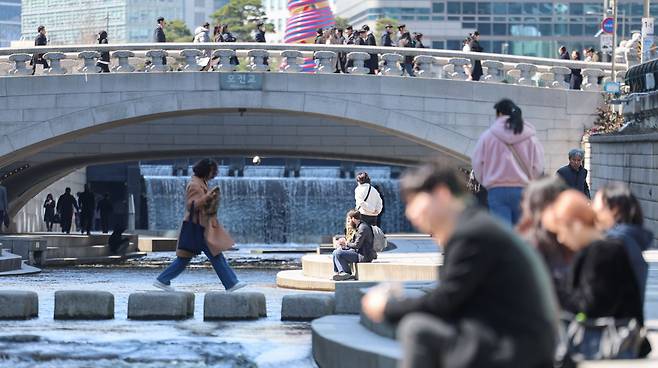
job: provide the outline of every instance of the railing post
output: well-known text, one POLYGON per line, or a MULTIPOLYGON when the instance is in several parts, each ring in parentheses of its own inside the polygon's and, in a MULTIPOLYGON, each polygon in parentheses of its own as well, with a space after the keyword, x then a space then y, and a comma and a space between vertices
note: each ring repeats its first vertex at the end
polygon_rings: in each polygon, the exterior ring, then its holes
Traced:
POLYGON ((27 67, 27 62, 32 59, 31 55, 23 53, 19 54, 11 54, 9 57, 9 61, 14 63, 14 67, 8 71, 9 75, 14 75, 18 76, 23 75, 32 75, 32 69, 27 67))
POLYGON ((432 72, 431 68, 435 61, 435 59, 431 56, 423 55, 419 55, 414 58, 414 64, 418 66, 418 71, 414 74, 419 77, 429 78, 433 78, 432 72))
POLYGON ((236 70, 236 66, 231 63, 231 58, 236 56, 236 52, 231 49, 218 49, 213 52, 212 57, 219 57, 219 62, 214 66, 214 70, 221 72, 231 72, 236 70))
POLYGON ((282 57, 286 59, 285 62, 285 67, 280 71, 286 72, 297 73, 302 72, 303 68, 300 64, 300 58, 302 58, 302 52, 295 50, 284 50, 281 54, 282 57))
MULTIPOLYGON (((450 79, 463 80, 467 80, 469 77, 464 70, 464 66, 469 65, 471 60, 464 58, 450 58, 448 63, 453 66, 453 71, 450 75, 450 79)), ((445 70, 446 65, 443 70, 445 70)))
POLYGON ((369 73, 370 69, 365 67, 365 61, 370 59, 370 54, 363 52, 349 52, 347 55, 347 59, 353 61, 353 66, 347 69, 350 74, 364 75, 369 73))
POLYGON ((114 72, 133 72, 136 68, 129 63, 129 57, 134 57, 134 52, 127 50, 117 50, 112 53, 112 57, 118 59, 118 65, 111 69, 114 72))
POLYGON ((382 69, 382 74, 388 76, 401 76, 402 72, 402 69, 399 63, 403 61, 403 56, 399 54, 393 53, 386 53, 382 55, 383 62, 384 61, 382 69))
POLYGON ((483 81, 487 82, 500 83, 504 80, 504 65, 502 62, 491 60, 485 60, 482 62, 482 66, 487 68, 487 72, 483 79, 483 81))
POLYGON ((83 66, 77 70, 82 73, 97 73, 101 70, 97 65, 98 58, 100 57, 100 53, 96 51, 83 51, 78 54, 78 58, 83 59, 83 66))
POLYGON ((251 59, 251 64, 249 64, 249 68, 253 71, 262 72, 269 70, 269 66, 265 64, 265 60, 269 55, 269 51, 262 49, 256 49, 252 50, 249 50, 247 54, 251 59))
POLYGON ((583 82, 580 88, 585 91, 600 91, 601 87, 598 83, 598 78, 604 75, 603 69, 593 68, 587 68, 582 70, 583 78, 583 82))
POLYGON ((66 58, 65 54, 60 52, 49 52, 45 54, 44 53, 43 58, 49 62, 50 68, 44 70, 44 74, 54 74, 56 75, 65 74, 69 71, 61 66, 61 60, 66 58))
POLYGON ((517 63, 515 69, 520 71, 520 77, 518 81, 519 85, 531 86, 535 86, 535 81, 532 79, 538 69, 535 65, 526 63, 517 63))
POLYGON ((185 66, 181 69, 185 72, 190 72, 197 71, 201 70, 203 66, 198 64, 197 58, 202 56, 203 52, 197 49, 184 49, 179 52, 179 55, 185 59, 185 66))
POLYGON ((569 68, 561 66, 552 66, 549 70, 554 76, 554 80, 551 85, 551 88, 560 89, 569 89, 569 84, 565 80, 567 75, 568 75, 572 72, 569 68))
POLYGON ((550 88, 551 87, 553 82, 554 82, 554 74, 549 72, 545 72, 540 74, 540 82, 542 83, 537 85, 540 87, 550 88))
POLYGON ((151 58, 151 66, 144 71, 151 72, 165 72, 169 70, 168 66, 164 64, 164 60, 168 55, 167 51, 160 49, 156 50, 150 50, 145 53, 147 57, 151 58))
POLYGON ((324 74, 333 73, 335 70, 333 61, 337 56, 335 52, 331 51, 317 51, 314 53, 314 57, 317 63, 316 68, 316 73, 320 73, 324 74))

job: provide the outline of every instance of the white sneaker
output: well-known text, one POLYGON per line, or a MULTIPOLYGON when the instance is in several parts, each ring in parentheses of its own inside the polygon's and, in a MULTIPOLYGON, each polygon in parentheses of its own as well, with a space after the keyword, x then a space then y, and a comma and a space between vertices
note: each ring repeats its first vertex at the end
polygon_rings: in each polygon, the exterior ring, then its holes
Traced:
POLYGON ((233 292, 239 289, 246 287, 248 285, 244 282, 239 282, 229 289, 225 290, 228 292, 233 292))
POLYGON ((153 283, 153 286, 160 289, 164 291, 173 292, 177 291, 176 290, 175 288, 170 285, 167 285, 157 280, 153 283))

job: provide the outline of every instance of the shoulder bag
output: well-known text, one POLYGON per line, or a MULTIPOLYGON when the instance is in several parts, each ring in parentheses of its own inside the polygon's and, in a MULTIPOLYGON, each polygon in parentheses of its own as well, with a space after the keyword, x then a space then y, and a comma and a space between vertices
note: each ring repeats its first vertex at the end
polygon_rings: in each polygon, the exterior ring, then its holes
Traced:
POLYGON ((508 143, 501 140, 501 142, 505 144, 511 152, 514 158, 517 163, 521 168, 528 178, 529 181, 532 181, 534 179, 529 168, 526 164, 524 160, 522 160, 520 156, 516 150, 513 144, 508 143))
POLYGON ((181 229, 179 236, 177 248, 194 254, 200 254, 202 251, 205 244, 204 233, 205 229, 199 222, 199 211, 195 209, 195 204, 192 202, 188 219, 184 220, 181 229), (196 223, 194 220, 194 216, 196 213, 196 223))
MULTIPOLYGON (((366 202, 368 200, 372 187, 371 183, 370 185, 369 183, 369 188, 366 196, 363 200, 363 202, 366 202)), ((355 209, 358 211, 359 210, 361 206, 359 206, 355 209)))

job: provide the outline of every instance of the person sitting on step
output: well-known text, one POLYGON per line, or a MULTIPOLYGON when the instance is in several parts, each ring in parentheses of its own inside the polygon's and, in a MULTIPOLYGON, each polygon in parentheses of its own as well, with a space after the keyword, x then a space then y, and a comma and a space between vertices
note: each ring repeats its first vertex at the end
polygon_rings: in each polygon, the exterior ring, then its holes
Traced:
POLYGON ((360 263, 368 263, 377 257, 373 247, 374 235, 371 226, 361 219, 361 213, 356 210, 350 210, 347 215, 351 225, 356 231, 350 239, 340 238, 338 241, 340 248, 335 249, 333 253, 334 274, 333 281, 344 281, 354 278, 351 271, 351 264, 360 263))

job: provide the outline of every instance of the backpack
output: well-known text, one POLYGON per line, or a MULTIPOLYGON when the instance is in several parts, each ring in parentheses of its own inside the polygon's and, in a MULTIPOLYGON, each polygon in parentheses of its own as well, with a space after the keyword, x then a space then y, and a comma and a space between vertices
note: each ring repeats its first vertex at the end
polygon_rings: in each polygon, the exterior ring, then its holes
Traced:
POLYGON ((386 236, 382 230, 378 226, 374 226, 370 225, 371 229, 373 233, 373 249, 377 252, 382 252, 387 246, 387 241, 386 236))

